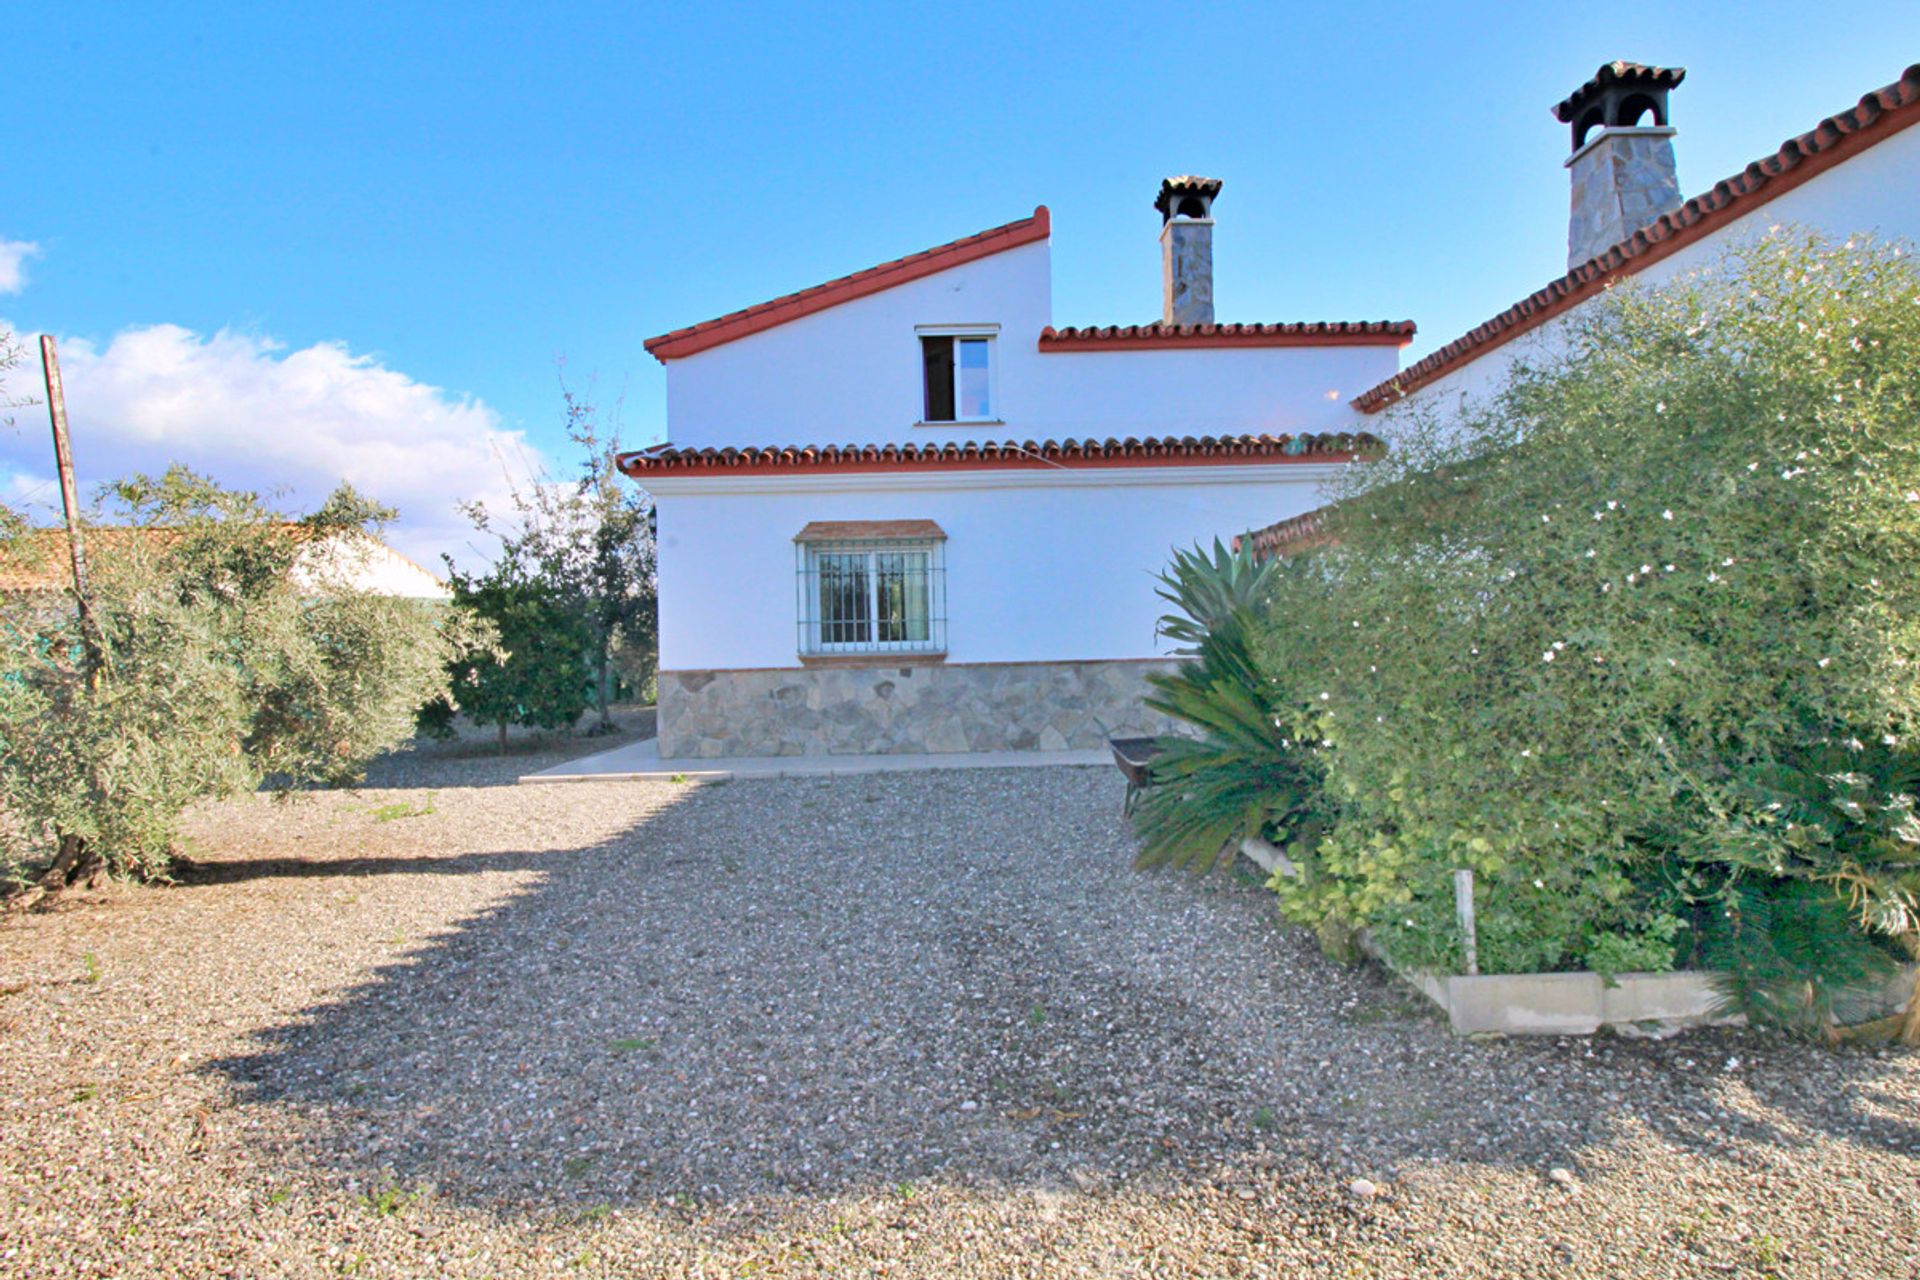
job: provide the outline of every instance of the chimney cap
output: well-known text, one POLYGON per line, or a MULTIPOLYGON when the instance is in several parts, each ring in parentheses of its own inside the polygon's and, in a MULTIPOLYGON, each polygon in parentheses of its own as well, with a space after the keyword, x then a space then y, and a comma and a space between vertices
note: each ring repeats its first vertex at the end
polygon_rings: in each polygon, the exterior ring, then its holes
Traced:
POLYGON ((1618 60, 1602 65, 1591 79, 1551 109, 1560 122, 1571 124, 1594 99, 1610 88, 1617 86, 1663 92, 1679 86, 1686 74, 1686 68, 1668 68, 1618 60))
POLYGON ((1163 179, 1153 207, 1162 214, 1163 222, 1172 220, 1177 208, 1177 202, 1188 196, 1198 197, 1203 207, 1210 209, 1211 202, 1217 196, 1223 185, 1220 179, 1191 175, 1177 175, 1163 179))

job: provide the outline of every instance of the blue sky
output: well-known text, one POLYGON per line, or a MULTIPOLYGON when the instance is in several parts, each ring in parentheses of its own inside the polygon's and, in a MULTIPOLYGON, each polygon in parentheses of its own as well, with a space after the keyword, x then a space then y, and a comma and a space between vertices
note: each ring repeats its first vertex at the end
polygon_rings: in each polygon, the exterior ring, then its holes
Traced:
MULTIPOLYGON (((9 139, 9 198, 0 208, 0 315, 20 333, 55 332, 71 355, 70 402, 83 481, 178 456, 232 480, 314 498, 335 464, 407 509, 400 544, 424 557, 460 543, 454 498, 499 495, 498 472, 556 450, 559 358, 570 381, 622 406, 625 438, 644 444, 664 431, 664 382, 643 338, 1051 206, 1056 324, 1142 322, 1158 312, 1156 186, 1163 174, 1200 171, 1226 180, 1216 212, 1216 292, 1222 320, 1415 319, 1417 358, 1560 273, 1565 255, 1566 134, 1546 109, 1614 56, 1690 68, 1673 101, 1682 188, 1692 195, 1896 76, 1920 54, 1920 6, 1884 6, 1870 21, 1819 21, 1804 4, 1641 6, 1107 4, 945 6, 205 4, 17 6, 8 18, 10 97, 25 110, 9 139)), ((33 411, 0 438, 0 496, 45 503, 44 421, 33 411)))

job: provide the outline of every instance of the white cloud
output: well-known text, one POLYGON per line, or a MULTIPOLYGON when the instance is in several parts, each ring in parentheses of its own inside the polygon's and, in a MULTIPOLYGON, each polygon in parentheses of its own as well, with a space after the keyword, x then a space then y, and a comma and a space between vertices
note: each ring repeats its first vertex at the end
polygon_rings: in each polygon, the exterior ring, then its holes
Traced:
MULTIPOLYGON (((99 482, 181 461, 229 486, 259 490, 294 508, 310 509, 343 479, 402 513, 388 541, 438 573, 443 550, 471 563, 473 536, 457 504, 476 499, 506 510, 509 470, 524 476, 541 461, 519 432, 503 429, 497 413, 482 402, 421 383, 339 343, 321 343, 292 352, 273 340, 223 330, 207 338, 174 324, 127 329, 102 347, 85 339, 60 340, 61 364, 77 471, 87 493, 99 482)), ((49 445, 24 417, 15 431, 0 433, 0 467, 14 473, 13 487, 50 470, 49 445)), ((56 505, 58 493, 41 489, 56 505)))
POLYGON ((26 285, 25 263, 28 258, 38 256, 41 250, 36 242, 0 239, 0 295, 19 293, 26 285))

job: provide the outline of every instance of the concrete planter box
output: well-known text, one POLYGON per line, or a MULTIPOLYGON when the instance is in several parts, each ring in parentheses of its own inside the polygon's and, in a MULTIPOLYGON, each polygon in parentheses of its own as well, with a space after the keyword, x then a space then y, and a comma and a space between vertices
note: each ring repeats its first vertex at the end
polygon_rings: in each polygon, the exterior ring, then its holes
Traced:
POLYGON ((1435 1002, 1447 1015, 1456 1034, 1495 1033, 1514 1035, 1588 1035, 1605 1025, 1630 1033, 1662 1035, 1690 1026, 1742 1024, 1744 1018, 1715 1016, 1718 999, 1710 974, 1702 971, 1617 974, 1611 986, 1597 973, 1583 972, 1456 976, 1421 973, 1395 965, 1364 930, 1359 939, 1362 950, 1435 1002))
MULTIPOLYGON (((1663 1036, 1688 1027, 1744 1024, 1744 1017, 1715 1015, 1719 1000, 1710 972, 1618 973, 1611 982, 1592 972, 1454 976, 1417 972, 1395 964, 1365 930, 1357 938, 1362 950, 1441 1007, 1456 1034, 1493 1033, 1512 1035, 1588 1035, 1605 1026, 1627 1034, 1663 1036)), ((1860 1020, 1900 1013, 1912 989, 1913 973, 1910 968, 1863 1008, 1849 1012, 1860 1020)), ((1265 840, 1248 840, 1241 852, 1269 873, 1297 874, 1283 852, 1265 840)))

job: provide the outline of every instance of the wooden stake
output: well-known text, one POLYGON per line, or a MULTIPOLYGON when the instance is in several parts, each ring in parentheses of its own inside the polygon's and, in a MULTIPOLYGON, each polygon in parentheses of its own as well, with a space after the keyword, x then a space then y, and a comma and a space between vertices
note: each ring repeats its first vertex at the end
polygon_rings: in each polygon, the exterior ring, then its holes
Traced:
POLYGON ((69 542, 71 566, 79 619, 91 662, 97 663, 90 607, 83 534, 79 516, 79 503, 72 461, 62 384, 53 335, 41 335, 40 343, 57 469, 69 542))
POLYGON ((1465 973, 1470 976, 1478 974, 1477 953, 1477 931, 1474 900, 1474 877, 1471 869, 1458 869, 1453 872, 1456 895, 1456 909, 1461 935, 1465 973))

